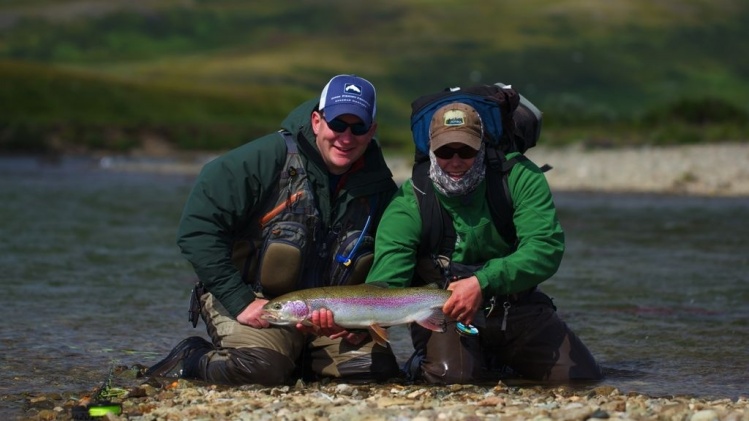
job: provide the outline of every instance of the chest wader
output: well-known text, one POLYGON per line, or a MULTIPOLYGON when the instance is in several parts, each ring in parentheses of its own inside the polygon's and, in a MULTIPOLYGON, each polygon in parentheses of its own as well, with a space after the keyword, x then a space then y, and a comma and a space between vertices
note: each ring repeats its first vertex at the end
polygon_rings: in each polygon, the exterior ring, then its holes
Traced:
POLYGON ((244 280, 267 299, 299 289, 329 285, 341 285, 363 282, 372 262, 374 237, 369 234, 369 225, 375 209, 365 199, 354 199, 349 204, 340 222, 328 229, 322 220, 310 182, 299 152, 297 143, 291 133, 281 131, 280 133, 286 144, 287 154, 284 166, 281 171, 277 191, 257 218, 253 218, 252 225, 257 220, 258 225, 250 228, 251 238, 235 243, 232 259, 241 272, 244 280))

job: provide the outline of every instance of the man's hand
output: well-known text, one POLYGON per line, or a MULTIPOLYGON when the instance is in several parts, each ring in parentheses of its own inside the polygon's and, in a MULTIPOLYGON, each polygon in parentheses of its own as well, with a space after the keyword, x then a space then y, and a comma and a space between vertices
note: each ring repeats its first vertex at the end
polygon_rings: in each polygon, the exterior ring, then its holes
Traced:
POLYGON ((310 317, 303 322, 297 323, 296 328, 305 333, 310 333, 321 336, 331 336, 340 333, 343 329, 335 324, 333 312, 327 309, 322 309, 318 310, 315 310, 311 313, 310 317))
POLYGON ((269 322, 261 317, 263 313, 263 306, 269 301, 265 299, 257 298, 249 304, 236 318, 239 323, 256 328, 266 328, 270 326, 269 322))
POLYGON ((366 339, 367 333, 352 333, 335 324, 334 315, 332 311, 328 309, 322 309, 313 311, 308 321, 311 325, 299 323, 295 326, 301 331, 307 333, 312 333, 321 336, 326 336, 332 339, 342 338, 348 342, 355 345, 360 343, 366 339))
POLYGON ((467 325, 472 324, 474 316, 482 304, 483 299, 480 286, 476 275, 450 283, 447 289, 453 292, 443 306, 443 311, 447 316, 467 325))

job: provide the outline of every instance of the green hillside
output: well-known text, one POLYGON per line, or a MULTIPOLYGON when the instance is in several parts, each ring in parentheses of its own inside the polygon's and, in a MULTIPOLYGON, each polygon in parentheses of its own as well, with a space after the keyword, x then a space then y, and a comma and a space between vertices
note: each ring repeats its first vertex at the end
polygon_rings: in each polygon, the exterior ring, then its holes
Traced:
POLYGON ((544 143, 556 144, 579 141, 591 144, 664 143, 746 139, 749 105, 749 57, 743 40, 749 39, 749 4, 741 0, 697 0, 685 1, 613 0, 605 2, 550 0, 479 2, 394 0, 366 3, 347 1, 249 2, 237 0, 155 0, 136 2, 121 0, 44 0, 2 1, 0 7, 0 148, 20 150, 32 146, 44 149, 52 139, 104 148, 133 146, 144 133, 156 133, 184 148, 227 148, 275 128, 291 106, 301 99, 317 94, 330 75, 355 72, 375 82, 379 95, 380 140, 389 147, 409 150, 409 102, 419 95, 450 86, 502 81, 513 86, 544 110, 544 143))

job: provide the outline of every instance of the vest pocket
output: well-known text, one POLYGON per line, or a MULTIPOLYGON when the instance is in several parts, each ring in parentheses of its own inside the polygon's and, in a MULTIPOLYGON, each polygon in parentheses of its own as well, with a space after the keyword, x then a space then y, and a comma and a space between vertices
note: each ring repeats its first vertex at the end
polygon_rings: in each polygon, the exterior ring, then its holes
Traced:
POLYGON ((373 262, 373 255, 374 237, 363 234, 361 230, 347 232, 343 235, 335 248, 331 263, 330 280, 330 285, 352 285, 364 283, 364 282, 373 262))
POLYGON ((266 237, 261 254, 260 265, 258 274, 259 282, 265 297, 273 297, 296 290, 304 262, 303 256, 307 246, 307 230, 305 225, 297 222, 283 221, 277 223, 270 227, 269 233, 266 237))

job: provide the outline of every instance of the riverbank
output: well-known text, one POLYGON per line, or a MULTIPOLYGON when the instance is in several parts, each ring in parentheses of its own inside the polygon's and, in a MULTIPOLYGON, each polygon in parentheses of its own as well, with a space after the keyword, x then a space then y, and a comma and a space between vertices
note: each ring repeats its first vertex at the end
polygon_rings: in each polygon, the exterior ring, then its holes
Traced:
POLYGON ((749 144, 745 143, 712 144, 668 147, 650 147, 586 150, 579 148, 528 150, 528 156, 538 164, 548 163, 555 168, 546 174, 552 189, 565 190, 584 190, 618 192, 637 192, 718 196, 744 196, 749 194, 749 144))
MULTIPOLYGON (((723 143, 716 144, 663 147, 639 147, 596 149, 586 149, 578 146, 555 148, 539 146, 528 151, 526 155, 538 165, 549 164, 554 168, 546 174, 553 191, 585 191, 626 192, 720 196, 748 196, 749 190, 749 143, 723 143)), ((101 167, 108 170, 152 172, 196 175, 203 165, 216 155, 206 154, 175 154, 170 151, 145 149, 124 157, 104 156, 99 161, 101 167)), ((396 180, 400 183, 410 176, 411 157, 388 156, 387 160, 396 180)))
MULTIPOLYGON (((639 147, 596 149, 585 149, 579 146, 562 148, 538 147, 528 150, 526 156, 539 165, 548 164, 554 168, 545 174, 553 191, 592 191, 703 195, 710 196, 744 196, 749 194, 749 143, 724 143, 717 144, 664 147, 639 147)), ((395 159, 388 161, 396 177, 404 179, 410 174, 410 161, 405 159, 395 159)))
MULTIPOLYGON (((120 417, 109 415, 103 419, 148 421, 193 419, 208 420, 333 420, 349 421, 370 420, 467 420, 490 419, 515 420, 679 420, 702 421, 720 420, 749 421, 749 401, 746 396, 735 399, 698 399, 687 396, 652 397, 634 393, 622 394, 615 388, 603 385, 577 390, 565 386, 551 387, 510 387, 500 382, 494 386, 453 385, 449 386, 408 385, 398 383, 357 385, 342 383, 298 383, 294 386, 266 387, 252 385, 237 387, 209 385, 182 380, 150 379, 142 384, 128 389, 122 398, 112 400, 122 406, 120 417)), ((47 420, 70 419, 71 409, 80 402, 73 400, 53 404, 53 400, 42 396, 29 398, 28 419, 47 420)))

